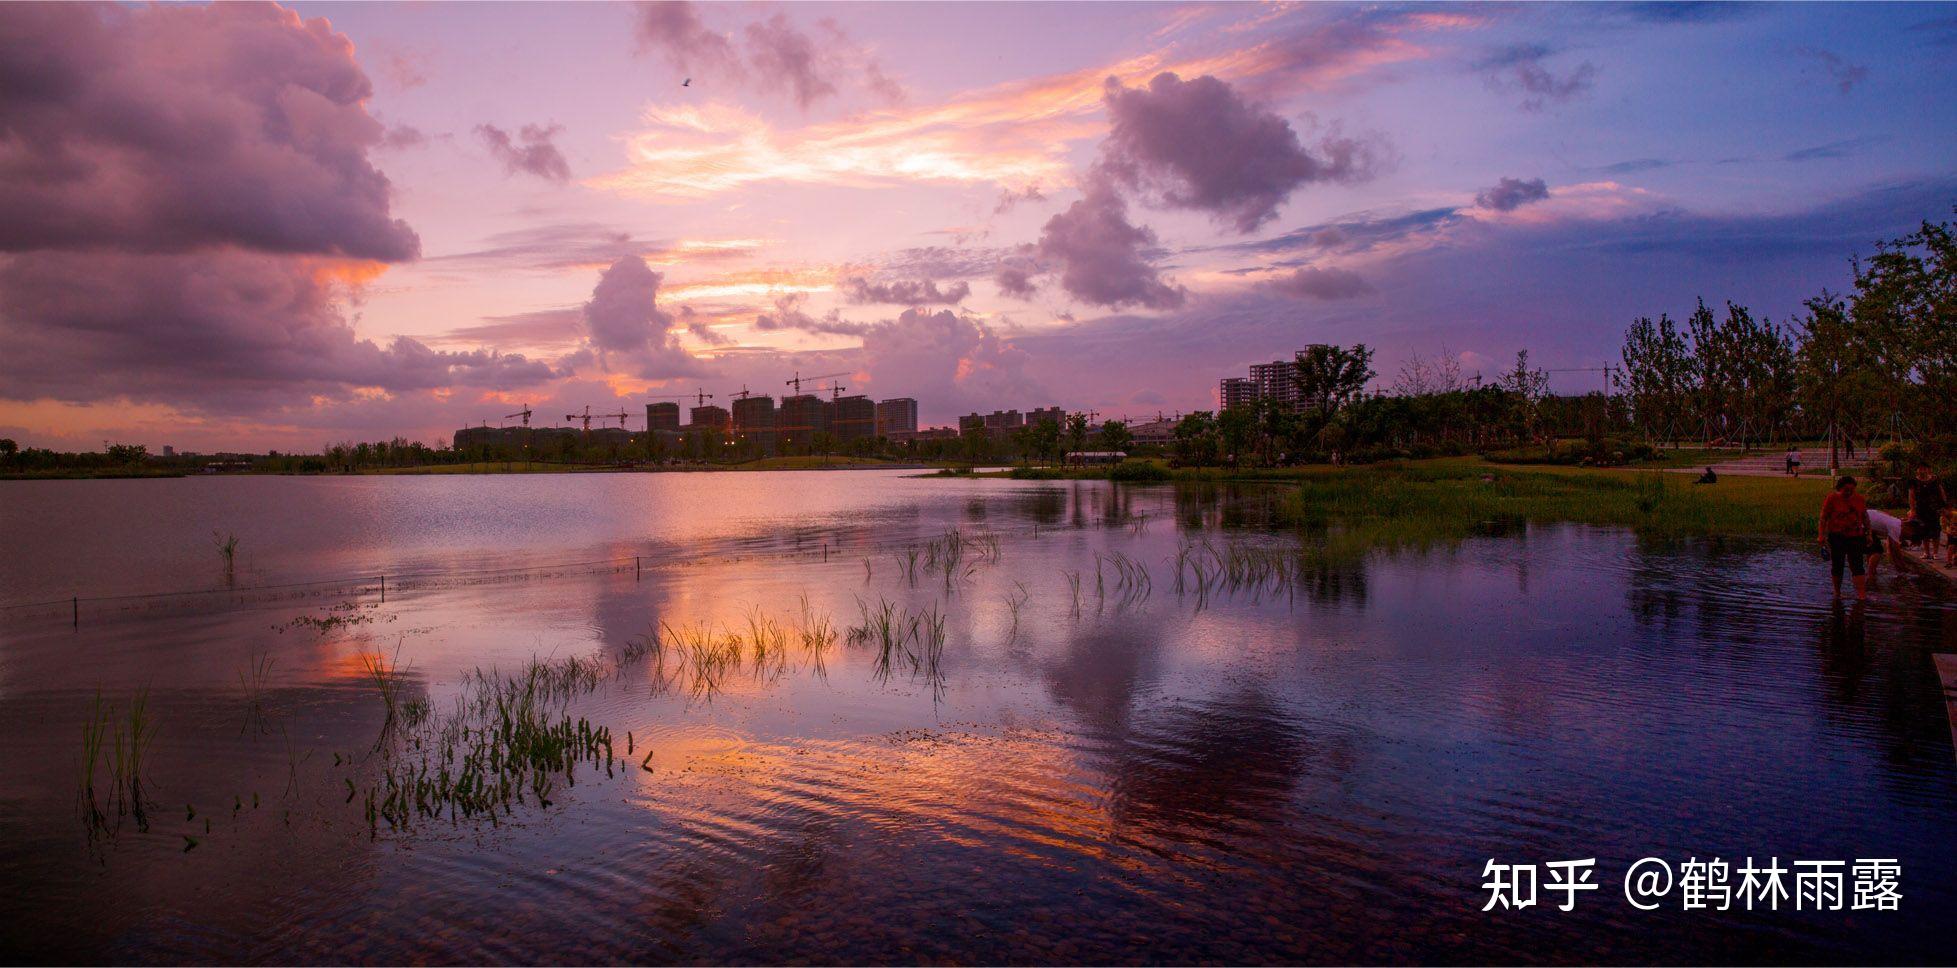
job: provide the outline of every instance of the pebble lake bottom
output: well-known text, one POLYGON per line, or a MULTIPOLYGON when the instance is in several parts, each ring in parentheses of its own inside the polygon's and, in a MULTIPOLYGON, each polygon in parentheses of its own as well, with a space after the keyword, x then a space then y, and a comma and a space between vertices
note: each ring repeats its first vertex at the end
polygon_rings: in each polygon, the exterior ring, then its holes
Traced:
POLYGON ((1957 608, 1935 578, 1885 573, 1868 605, 1834 607, 1813 548, 1781 539, 1650 541, 1619 529, 1514 525, 1431 546, 1332 551, 1326 535, 1271 526, 1278 488, 924 479, 865 473, 35 482, 5 485, 0 527, 23 551, 0 561, 9 602, 225 586, 211 531, 238 534, 238 588, 365 574, 419 574, 378 594, 217 595, 0 614, 0 951, 25 962, 1176 962, 1942 962, 1957 902, 1957 761, 1932 656, 1957 650, 1957 608), (1766 861, 1895 859, 1900 897, 1894 910, 1682 910, 1680 884, 1647 912, 1626 900, 1625 873, 1645 856, 1667 860, 1766 861), (544 681, 543 724, 571 723, 568 752, 487 815, 421 786, 385 816, 402 776, 512 749, 467 731, 498 683, 544 681), (143 697, 142 819, 117 803, 109 748, 95 774, 97 822, 82 807, 83 738, 100 696, 111 747, 143 697), (1546 888, 1533 908, 1487 910, 1486 866, 1587 859, 1599 885, 1564 912, 1546 888), (550 567, 641 556, 642 567, 550 567))

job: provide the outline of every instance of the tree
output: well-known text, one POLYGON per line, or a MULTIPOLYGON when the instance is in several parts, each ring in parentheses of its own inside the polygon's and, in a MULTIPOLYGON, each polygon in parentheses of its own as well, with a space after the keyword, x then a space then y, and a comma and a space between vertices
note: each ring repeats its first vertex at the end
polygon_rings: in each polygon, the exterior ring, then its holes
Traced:
POLYGON ((1122 420, 1108 420, 1102 425, 1099 435, 1101 448, 1111 452, 1126 452, 1133 443, 1133 435, 1122 420))
POLYGON ((1638 317, 1627 331, 1621 355, 1624 366, 1618 385, 1628 396, 1633 420, 1649 439, 1677 441, 1678 432, 1686 412, 1694 365, 1690 348, 1668 315, 1661 314, 1655 323, 1648 317, 1638 317))
POLYGON ((1079 413, 1070 416, 1067 420, 1066 429, 1067 449, 1076 452, 1085 450, 1089 436, 1089 425, 1087 415, 1079 413))
POLYGON ((1846 301, 1824 290, 1822 294, 1805 302, 1808 315, 1795 321, 1796 361, 1795 371, 1798 400, 1805 415, 1825 426, 1830 436, 1830 469, 1839 466, 1838 441, 1843 434, 1855 434, 1860 402, 1871 398, 1879 381, 1862 345, 1857 339, 1846 301))
POLYGON ((1537 428, 1540 404, 1548 390, 1548 377, 1546 372, 1528 367, 1528 350, 1520 350, 1517 355, 1515 368, 1502 377, 1501 387, 1509 395, 1510 417, 1519 435, 1525 439, 1533 438, 1537 428))
POLYGON ((1359 395, 1376 374, 1371 367, 1373 351, 1364 344, 1355 344, 1351 349, 1329 344, 1316 344, 1299 353, 1294 364, 1301 405, 1317 414, 1321 421, 1330 421, 1341 407, 1359 395))
POLYGON ((1885 422, 1893 434, 1949 433, 1953 422, 1953 401, 1957 401, 1957 240, 1950 225, 1925 222, 1914 234, 1878 244, 1876 256, 1855 264, 1855 294, 1848 310, 1867 365, 1875 372, 1879 384, 1872 389, 1884 411, 1885 422))
POLYGON ((14 459, 19 449, 16 441, 11 438, 0 438, 0 458, 3 458, 10 462, 14 459))
POLYGON ((1257 418, 1255 408, 1249 405, 1240 405, 1222 410, 1216 416, 1215 422, 1218 445, 1233 467, 1240 466, 1246 451, 1250 450, 1257 428, 1257 418))
POLYGON ((1035 424, 1027 426, 1020 435, 1022 449, 1025 454, 1036 459, 1052 459, 1059 451, 1061 432, 1056 420, 1044 419, 1035 424))
POLYGON ((1297 415, 1274 399, 1260 399, 1255 405, 1258 436, 1263 456, 1263 465, 1274 466, 1280 448, 1286 445, 1295 434, 1298 424, 1297 415))
POLYGON ((1179 463, 1190 466, 1207 466, 1215 463, 1218 445, 1214 415, 1207 411, 1198 411, 1183 417, 1178 423, 1174 431, 1174 452, 1179 463))

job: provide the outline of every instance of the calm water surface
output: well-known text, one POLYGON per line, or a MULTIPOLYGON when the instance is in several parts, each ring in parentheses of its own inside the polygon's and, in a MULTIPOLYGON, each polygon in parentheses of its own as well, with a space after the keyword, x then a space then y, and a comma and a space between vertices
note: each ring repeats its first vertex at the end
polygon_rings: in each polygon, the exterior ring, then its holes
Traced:
POLYGON ((1931 655, 1957 649, 1957 617, 1945 589, 1886 575, 1866 609, 1831 609, 1814 553, 1792 541, 1648 542, 1618 530, 1498 527, 1459 543, 1333 555, 1322 536, 1269 528, 1274 491, 941 479, 855 473, 248 479, 0 483, 0 603, 62 603, 0 611, 0 953, 29 961, 744 962, 1946 961, 1957 887, 1957 762, 1931 655), (567 714, 635 738, 634 763, 581 768, 546 807, 525 801, 493 824, 463 819, 372 830, 357 797, 402 750, 382 741, 387 710, 360 656, 398 660, 407 696, 449 710, 475 671, 593 658, 603 676, 568 700, 567 714), (1636 911, 1621 895, 1624 868, 1642 857, 1899 858, 1904 899, 1898 912, 1636 911), (704 681, 681 660, 634 649, 659 624, 744 631, 754 615, 796 629, 812 614, 845 630, 885 603, 944 619, 943 654, 893 666, 846 636, 704 681), (145 689, 158 733, 147 764, 148 830, 128 820, 91 839, 77 811, 82 728, 97 692, 119 707, 145 689), (1482 864, 1597 857, 1601 888, 1567 911, 1483 912, 1482 864), (1177 590, 1177 555, 1193 545, 1285 565, 1281 578, 1177 590), (950 579, 905 557, 954 529, 972 543, 950 579), (228 585, 211 531, 241 539, 228 585), (84 603, 75 629, 68 597, 131 596, 84 603))

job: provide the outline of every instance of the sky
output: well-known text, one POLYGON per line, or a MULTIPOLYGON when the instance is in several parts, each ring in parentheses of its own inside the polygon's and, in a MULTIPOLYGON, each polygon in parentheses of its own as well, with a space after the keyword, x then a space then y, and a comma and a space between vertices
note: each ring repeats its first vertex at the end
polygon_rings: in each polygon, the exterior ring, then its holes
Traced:
POLYGON ((1957 187, 1957 5, 1640 3, 1447 5, 1085 3, 301 4, 0 5, 0 433, 28 446, 97 450, 105 440, 198 450, 316 450, 333 441, 406 437, 432 443, 531 406, 538 424, 695 394, 780 393, 797 372, 877 398, 915 396, 926 425, 972 411, 1054 405, 1132 420, 1213 407, 1218 380, 1318 341, 1372 345, 1383 387, 1410 358, 1456 357, 1467 374, 1500 372, 1525 348, 1562 391, 1594 388, 1633 318, 1732 300, 1782 322, 1821 289, 1848 286, 1853 256, 1953 211, 1957 187))

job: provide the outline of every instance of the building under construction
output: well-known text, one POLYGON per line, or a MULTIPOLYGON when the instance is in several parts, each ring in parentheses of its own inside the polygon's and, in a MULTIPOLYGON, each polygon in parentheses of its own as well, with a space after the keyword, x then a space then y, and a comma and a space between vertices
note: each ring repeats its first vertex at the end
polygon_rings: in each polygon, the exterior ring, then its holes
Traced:
POLYGON ((691 431, 715 430, 723 434, 730 432, 731 420, 728 410, 716 405, 701 405, 690 408, 690 423, 686 430, 691 431))
POLYGON ((830 404, 816 394, 798 394, 782 398, 777 414, 776 433, 778 447, 785 453, 807 453, 813 446, 815 434, 828 432, 830 428, 830 404))
POLYGON ((736 444, 759 455, 772 455, 776 449, 776 412, 774 398, 764 395, 737 396, 732 402, 731 417, 732 434, 736 444))
POLYGON ((647 405, 647 429, 653 431, 666 431, 676 433, 680 431, 680 408, 676 402, 661 402, 647 405))
POLYGON ((830 405, 830 416, 831 432, 842 442, 876 437, 876 403, 866 396, 856 395, 835 398, 830 405))

